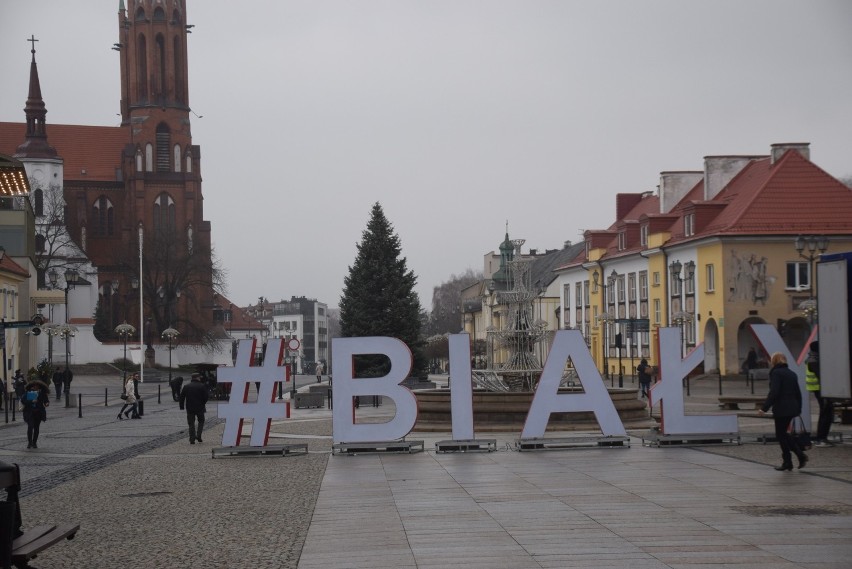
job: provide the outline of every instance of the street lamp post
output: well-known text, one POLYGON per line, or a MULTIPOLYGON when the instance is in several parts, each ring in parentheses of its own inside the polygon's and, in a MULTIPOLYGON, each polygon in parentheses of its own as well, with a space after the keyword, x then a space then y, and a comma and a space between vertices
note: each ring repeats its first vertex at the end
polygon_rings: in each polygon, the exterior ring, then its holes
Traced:
POLYGON ((693 282, 695 270, 695 264, 692 260, 684 264, 677 260, 670 264, 670 269, 672 282, 680 282, 678 293, 680 301, 680 310, 671 314, 671 321, 678 324, 681 327, 682 357, 685 356, 686 342, 685 325, 692 323, 694 318, 692 313, 684 310, 684 283, 689 283, 693 282), (680 276, 683 269, 684 277, 680 276))
POLYGON ((127 342, 129 337, 134 335, 136 331, 135 327, 129 324, 126 321, 115 328, 115 332, 123 339, 124 350, 123 365, 123 380, 122 387, 126 385, 127 375, 127 342))
POLYGON ((795 247, 800 257, 808 261, 808 265, 809 277, 808 281, 809 289, 809 299, 799 304, 798 308, 804 311, 811 326, 814 324, 816 315, 816 291, 815 287, 816 283, 815 279, 816 275, 814 268, 814 261, 828 249, 829 241, 828 237, 823 235, 815 235, 805 236, 799 235, 795 241, 795 247))
MULTIPOLYGON (((78 280, 78 270, 71 268, 67 268, 64 274, 65 284, 64 290, 65 304, 65 322, 57 328, 59 336, 65 340, 65 369, 68 370, 69 366, 70 338, 76 335, 77 328, 69 324, 69 306, 68 301, 69 295, 69 291, 74 288, 78 280)), ((58 284, 58 273, 54 268, 49 271, 48 275, 52 286, 56 288, 58 284)))
POLYGON ((173 343, 175 339, 179 334, 177 330, 171 327, 162 332, 162 337, 168 341, 169 357, 169 386, 172 387, 172 357, 173 343))
POLYGON ((609 377, 608 358, 608 333, 609 323, 615 320, 615 317, 608 312, 607 307, 607 294, 614 284, 617 274, 614 269, 606 282, 600 281, 600 275, 596 269, 592 275, 595 292, 600 285, 602 292, 602 313, 597 317, 599 322, 602 322, 603 328, 602 338, 603 344, 603 365, 605 375, 609 377))

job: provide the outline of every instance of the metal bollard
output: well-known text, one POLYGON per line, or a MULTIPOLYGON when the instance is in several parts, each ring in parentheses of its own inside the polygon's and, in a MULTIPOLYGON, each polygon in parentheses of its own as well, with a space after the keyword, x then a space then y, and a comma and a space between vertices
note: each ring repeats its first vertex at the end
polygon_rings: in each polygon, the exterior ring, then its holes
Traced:
POLYGON ((722 375, 720 371, 719 376, 719 395, 721 396, 723 393, 722 379, 722 375))
POLYGON ((83 417, 82 412, 82 394, 78 394, 78 418, 82 418, 83 417))
POLYGON ((158 404, 161 404, 161 386, 159 385, 157 386, 158 390, 158 404))
POLYGON ((65 397, 65 408, 67 408, 71 407, 70 400, 70 393, 69 391, 65 391, 64 393, 65 397))
POLYGON ((327 404, 329 409, 333 409, 332 388, 328 388, 327 391, 327 404))
POLYGON ((104 400, 104 404, 106 408, 108 405, 108 388, 105 388, 104 400))

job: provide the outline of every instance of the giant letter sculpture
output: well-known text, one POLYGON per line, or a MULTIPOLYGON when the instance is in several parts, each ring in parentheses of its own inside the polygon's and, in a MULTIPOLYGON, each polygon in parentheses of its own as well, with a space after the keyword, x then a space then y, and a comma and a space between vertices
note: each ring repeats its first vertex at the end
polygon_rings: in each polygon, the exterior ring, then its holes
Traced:
POLYGON ((704 360, 704 345, 700 344, 686 356, 686 359, 681 359, 681 329, 676 327, 659 328, 660 340, 661 381, 652 386, 650 394, 650 406, 661 403, 661 433, 683 435, 690 434, 725 434, 738 432, 738 423, 736 414, 710 415, 696 415, 686 416, 684 407, 683 378, 704 360))
POLYGON ((354 337, 350 338, 334 338, 332 342, 333 375, 333 443, 344 443, 395 440, 404 437, 412 430, 417 418, 417 402, 412 391, 399 385, 409 374, 412 364, 411 352, 404 342, 394 338, 384 337, 354 337), (397 410, 394 418, 387 422, 374 424, 354 424, 353 396, 386 395, 394 401, 397 410), (391 362, 390 372, 385 376, 376 378, 354 378, 353 357, 358 355, 379 354, 387 356, 391 362))
POLYGON ((558 330, 552 348, 549 354, 523 429, 522 438, 543 438, 551 412, 577 412, 590 411, 594 413, 603 434, 607 436, 626 435, 625 429, 587 347, 579 330, 558 330), (583 394, 557 394, 565 364, 570 356, 584 389, 583 394))
POLYGON ((787 360, 789 369, 797 373, 799 385, 803 396, 802 401, 801 417, 805 426, 811 427, 810 403, 805 383, 806 371, 806 364, 803 357, 807 351, 811 340, 814 339, 815 332, 806 344, 800 357, 796 358, 790 353, 788 348, 774 326, 767 324, 752 324, 751 327, 755 336, 765 351, 770 354, 777 352, 784 354, 787 360))
POLYGON ((454 440, 470 440, 474 439, 473 418, 472 385, 470 350, 470 336, 466 334, 454 334, 449 336, 449 359, 452 381, 450 382, 451 402, 452 435, 454 440))

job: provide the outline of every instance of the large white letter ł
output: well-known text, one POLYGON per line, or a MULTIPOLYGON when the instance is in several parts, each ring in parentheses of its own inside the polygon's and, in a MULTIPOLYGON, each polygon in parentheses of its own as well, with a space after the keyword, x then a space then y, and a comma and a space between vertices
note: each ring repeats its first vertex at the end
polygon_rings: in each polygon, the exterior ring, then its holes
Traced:
POLYGON ((704 360, 704 345, 700 344, 682 360, 681 355, 681 329, 676 327, 659 328, 660 343, 661 381, 652 386, 650 394, 650 406, 662 402, 661 411, 662 418, 661 429, 663 434, 672 434, 683 435, 687 434, 734 433, 738 432, 737 416, 734 414, 686 416, 684 407, 683 378, 704 360))
POLYGON ((607 436, 626 435, 624 427, 579 330, 558 330, 549 354, 523 429, 522 438, 543 438, 551 412, 577 412, 590 411, 594 413, 603 434, 607 436), (558 390, 565 364, 570 356, 585 393, 559 395, 558 390))
POLYGON ((397 440, 408 434, 414 426, 417 416, 417 403, 414 394, 408 389, 399 385, 409 374, 412 364, 411 352, 404 342, 394 338, 384 337, 359 337, 353 338, 335 338, 332 342, 333 372, 333 439, 335 443, 397 440), (396 415, 389 422, 374 424, 354 424, 353 396, 384 395, 392 399, 396 407, 396 415), (353 356, 381 353, 390 359, 391 365, 388 375, 376 378, 353 378, 353 356))

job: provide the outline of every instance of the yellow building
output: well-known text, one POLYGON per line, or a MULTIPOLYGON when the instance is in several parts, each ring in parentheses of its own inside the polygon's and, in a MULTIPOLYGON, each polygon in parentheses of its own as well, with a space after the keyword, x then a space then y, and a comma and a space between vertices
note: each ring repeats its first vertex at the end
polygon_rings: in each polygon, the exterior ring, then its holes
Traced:
POLYGON ((762 322, 776 326, 794 355, 803 350, 814 326, 815 265, 821 252, 852 251, 852 190, 810 161, 808 143, 773 144, 769 156, 705 156, 703 171, 662 172, 657 193, 618 194, 616 201, 616 220, 608 229, 585 231, 586 249, 580 257, 557 268, 562 292, 563 326, 582 329, 600 369, 615 374, 632 375, 637 358, 647 357, 653 366, 657 363, 657 333, 660 326, 682 327, 685 352, 703 341, 705 349, 704 370, 729 374, 739 372, 750 347, 759 348, 747 325, 762 322))

